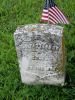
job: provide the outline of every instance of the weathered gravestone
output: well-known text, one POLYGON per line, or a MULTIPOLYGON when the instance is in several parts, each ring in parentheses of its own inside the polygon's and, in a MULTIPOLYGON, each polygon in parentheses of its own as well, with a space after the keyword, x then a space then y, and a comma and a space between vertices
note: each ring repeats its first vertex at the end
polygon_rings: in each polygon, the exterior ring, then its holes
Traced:
POLYGON ((64 68, 64 54, 63 37, 63 28, 60 26, 55 25, 41 24, 34 24, 36 25, 28 24, 30 25, 21 26, 23 27, 18 27, 14 34, 15 43, 18 57, 20 70, 22 82, 28 84, 53 84, 55 85, 60 84, 64 84, 65 77, 64 68))

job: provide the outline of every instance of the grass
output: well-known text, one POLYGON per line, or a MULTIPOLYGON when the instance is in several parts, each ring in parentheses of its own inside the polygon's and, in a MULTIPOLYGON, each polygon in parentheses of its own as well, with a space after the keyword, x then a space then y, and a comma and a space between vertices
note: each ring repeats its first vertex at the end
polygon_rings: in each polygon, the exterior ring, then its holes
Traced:
POLYGON ((57 4, 58 4, 59 8, 61 8, 64 13, 68 18, 70 22, 70 25, 64 25, 64 34, 66 50, 67 51, 66 54, 67 59, 66 66, 66 73, 68 73, 66 80, 67 85, 63 87, 59 86, 40 85, 33 86, 29 86, 21 83, 21 80, 20 75, 18 62, 16 52, 14 43, 13 34, 16 29, 19 25, 22 25, 32 23, 39 23, 44 2, 43 1, 45 0, 0 0, 0 100, 75 100, 75 1, 73 0, 56 0, 57 4))

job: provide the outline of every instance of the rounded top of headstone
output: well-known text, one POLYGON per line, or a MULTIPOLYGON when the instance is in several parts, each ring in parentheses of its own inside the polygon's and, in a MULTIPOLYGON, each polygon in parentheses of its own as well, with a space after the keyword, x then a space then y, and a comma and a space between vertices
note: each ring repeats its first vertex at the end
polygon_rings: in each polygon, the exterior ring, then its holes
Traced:
POLYGON ((44 24, 29 24, 25 25, 18 27, 14 33, 15 34, 27 33, 36 32, 36 31, 39 32, 49 33, 57 35, 62 36, 63 27, 62 27, 58 25, 44 24))

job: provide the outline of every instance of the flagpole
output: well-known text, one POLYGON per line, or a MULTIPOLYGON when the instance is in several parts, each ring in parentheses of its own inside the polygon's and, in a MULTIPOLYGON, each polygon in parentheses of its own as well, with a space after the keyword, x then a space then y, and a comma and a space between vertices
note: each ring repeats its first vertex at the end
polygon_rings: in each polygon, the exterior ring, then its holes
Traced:
POLYGON ((49 23, 49 0, 47 0, 47 4, 48 10, 48 25, 49 23))

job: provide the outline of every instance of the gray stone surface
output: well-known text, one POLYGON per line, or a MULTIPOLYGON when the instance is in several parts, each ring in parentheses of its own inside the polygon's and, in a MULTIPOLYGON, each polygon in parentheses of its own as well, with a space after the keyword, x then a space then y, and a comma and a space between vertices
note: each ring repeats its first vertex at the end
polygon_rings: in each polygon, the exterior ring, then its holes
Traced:
POLYGON ((18 27, 14 34, 14 37, 16 49, 18 57, 20 70, 22 82, 28 84, 56 84, 54 85, 60 84, 64 84, 64 70, 63 53, 62 39, 63 35, 63 28, 60 26, 44 24, 28 24, 30 25, 21 26, 23 27, 18 27))

